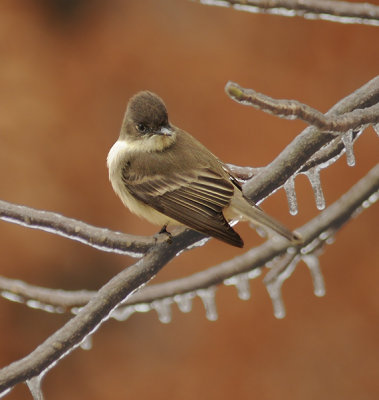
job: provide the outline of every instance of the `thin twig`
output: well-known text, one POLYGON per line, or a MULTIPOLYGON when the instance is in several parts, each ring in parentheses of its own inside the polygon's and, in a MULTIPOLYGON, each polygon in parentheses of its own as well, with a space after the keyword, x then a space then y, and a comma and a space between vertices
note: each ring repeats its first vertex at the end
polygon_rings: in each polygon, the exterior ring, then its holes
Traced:
POLYGON ((225 88, 226 92, 233 100, 246 105, 250 105, 261 110, 286 119, 300 119, 315 127, 321 131, 334 132, 338 132, 342 133, 350 130, 359 128, 367 124, 375 124, 379 122, 379 103, 363 109, 356 109, 338 116, 334 115, 325 115, 319 111, 307 105, 296 100, 278 100, 257 92, 252 89, 246 89, 233 82, 228 82, 225 88))
POLYGON ((296 16, 308 19, 318 19, 341 23, 358 24, 362 24, 379 26, 379 7, 375 5, 366 3, 356 3, 340 1, 322 0, 309 0, 305 1, 301 0, 197 0, 202 4, 226 7, 231 7, 238 10, 254 13, 265 13, 291 17, 296 16))
MULTIPOLYGON (((253 201, 257 203, 265 198, 284 184, 287 180, 301 169, 319 150, 325 145, 335 139, 335 135, 327 132, 321 131, 312 126, 305 129, 269 164, 265 167, 252 179, 247 182, 243 187, 244 194, 253 201)), ((350 112, 355 109, 361 109, 368 108, 379 103, 379 75, 340 101, 327 112, 325 116, 333 117, 350 112)))
POLYGON ((60 359, 76 348, 88 335, 96 330, 109 316, 113 309, 139 287, 150 280, 165 264, 184 248, 198 240, 197 235, 192 235, 187 232, 174 237, 170 244, 166 242, 155 246, 152 250, 148 251, 144 257, 135 264, 125 269, 104 285, 80 312, 27 356, 0 370, 0 393, 20 382, 22 382, 39 375, 51 367, 60 359))

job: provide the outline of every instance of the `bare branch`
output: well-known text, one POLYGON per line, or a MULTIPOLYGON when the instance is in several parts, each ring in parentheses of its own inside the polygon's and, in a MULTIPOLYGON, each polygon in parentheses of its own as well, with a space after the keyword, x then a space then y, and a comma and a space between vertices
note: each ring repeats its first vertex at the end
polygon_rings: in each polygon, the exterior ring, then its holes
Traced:
POLYGON ((197 0, 202 4, 226 7, 231 7, 237 10, 245 11, 253 13, 265 13, 283 16, 292 17, 296 16, 308 19, 317 19, 335 22, 353 24, 362 24, 379 26, 379 7, 375 5, 366 3, 356 3, 340 1, 322 0, 309 0, 305 1, 299 0, 197 0))
MULTIPOLYGON (((328 132, 323 132, 312 126, 307 128, 294 139, 278 156, 278 157, 265 167, 261 169, 260 173, 252 179, 247 182, 243 187, 244 194, 252 200, 257 203, 262 200, 282 185, 292 176, 303 168, 313 155, 317 156, 317 152, 325 145, 335 139, 335 135, 328 132)), ((357 90, 340 101, 327 112, 325 116, 334 117, 349 112, 355 109, 363 109, 379 104, 379 75, 357 90)))
POLYGON ((338 116, 334 115, 327 116, 313 108, 296 100, 278 100, 257 92, 251 89, 246 89, 233 82, 228 82, 225 88, 227 94, 234 100, 242 104, 249 105, 264 111, 286 119, 300 119, 317 128, 322 131, 335 132, 347 132, 348 130, 355 129, 367 124, 375 124, 379 122, 379 103, 363 109, 356 109, 338 116))
POLYGON ((80 221, 70 218, 65 217, 59 214, 51 212, 38 210, 24 206, 13 204, 0 200, 0 219, 30 228, 40 229, 52 233, 74 240, 76 240, 103 251, 114 252, 127 255, 134 257, 140 257, 158 242, 160 242, 168 239, 164 237, 160 238, 136 236, 112 231, 108 229, 95 227, 80 221))
MULTIPOLYGON (((258 247, 252 249, 242 255, 187 277, 172 281, 149 286, 143 288, 123 302, 123 305, 131 305, 141 303, 149 303, 155 300, 190 292, 220 284, 226 279, 262 266, 277 256, 285 254, 290 245, 287 241, 278 239, 269 241, 258 247)), ((379 190, 379 164, 338 200, 312 220, 297 230, 302 235, 304 242, 301 252, 305 254, 304 249, 328 229, 336 231, 355 214, 362 204, 379 190)), ((58 307, 84 306, 96 293, 92 291, 67 291, 48 289, 1 277, 0 282, 0 289, 8 291, 25 300, 32 299, 58 307)), ((312 251, 316 247, 313 243, 312 251)))
POLYGON ((96 330, 109 316, 113 309, 139 287, 150 280, 165 264, 184 248, 194 243, 200 237, 189 232, 178 234, 170 243, 161 243, 146 253, 144 257, 135 264, 127 268, 114 277, 97 292, 79 313, 27 356, 0 370, 0 393, 17 384, 45 372, 50 368, 60 359, 76 348, 88 335, 96 330))

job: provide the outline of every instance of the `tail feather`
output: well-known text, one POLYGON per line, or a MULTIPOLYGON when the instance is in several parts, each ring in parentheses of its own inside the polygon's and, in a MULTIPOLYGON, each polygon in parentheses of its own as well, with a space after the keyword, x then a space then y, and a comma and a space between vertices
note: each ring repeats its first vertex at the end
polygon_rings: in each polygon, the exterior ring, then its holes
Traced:
POLYGON ((230 205, 232 212, 237 216, 241 217, 250 221, 254 225, 259 226, 263 228, 268 228, 273 231, 289 240, 294 243, 298 243, 302 241, 301 236, 297 232, 293 232, 278 221, 273 218, 267 214, 254 204, 248 202, 245 198, 241 196, 242 197, 234 197, 230 205))

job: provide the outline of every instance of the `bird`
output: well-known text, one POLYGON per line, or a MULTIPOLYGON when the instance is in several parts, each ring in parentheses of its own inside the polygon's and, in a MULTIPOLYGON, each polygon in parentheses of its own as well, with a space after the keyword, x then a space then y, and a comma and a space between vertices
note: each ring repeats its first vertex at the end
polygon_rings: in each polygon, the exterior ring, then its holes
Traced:
POLYGON ((107 163, 111 185, 123 203, 130 211, 154 224, 162 226, 161 232, 168 232, 165 228, 181 225, 234 246, 242 248, 245 243, 231 225, 236 221, 247 220, 255 227, 274 232, 294 243, 299 242, 299 235, 286 227, 264 212, 260 207, 244 196, 240 183, 223 162, 191 135, 170 122, 165 104, 159 96, 149 91, 141 91, 131 97, 128 103, 118 139, 111 148, 107 157, 107 163))

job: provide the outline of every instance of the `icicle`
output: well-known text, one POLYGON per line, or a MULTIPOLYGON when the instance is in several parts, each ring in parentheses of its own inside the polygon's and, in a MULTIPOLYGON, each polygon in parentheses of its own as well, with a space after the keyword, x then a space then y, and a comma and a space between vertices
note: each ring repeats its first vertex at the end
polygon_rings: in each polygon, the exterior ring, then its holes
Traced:
POLYGON ((244 273, 242 274, 236 275, 228 279, 224 280, 224 284, 228 286, 232 285, 236 286, 238 294, 238 297, 242 300, 246 300, 250 299, 250 288, 249 277, 248 273, 244 273))
MULTIPOLYGON (((334 243, 334 236, 333 236, 335 232, 336 231, 331 228, 327 230, 320 233, 318 237, 321 241, 327 243, 325 244, 330 244, 334 243)), ((304 254, 308 253, 306 252, 302 253, 304 254)), ((317 244, 316 247, 318 246, 317 244)))
POLYGON ((300 253, 306 255, 304 254, 312 253, 319 245, 320 247, 320 240, 321 239, 317 238, 313 240, 313 241, 309 243, 305 246, 301 248, 300 253))
POLYGON ((160 300, 156 300, 151 303, 151 307, 156 310, 160 322, 167 324, 167 323, 171 322, 172 317, 171 312, 171 306, 172 302, 173 302, 171 298, 165 298, 160 300))
POLYGON ((10 391, 14 388, 12 387, 6 389, 0 393, 0 398, 2 398, 6 396, 6 395, 10 393, 10 391))
POLYGON ((372 205, 378 201, 379 199, 379 191, 376 192, 371 195, 370 196, 368 200, 369 200, 370 204, 371 205, 372 205))
POLYGON ((329 245, 333 244, 335 241, 335 237, 333 236, 328 237, 325 242, 325 243, 329 245))
POLYGON ((295 187, 295 180, 294 176, 291 176, 286 182, 284 185, 284 189, 286 194, 289 207, 289 211, 291 215, 296 215, 298 212, 298 207, 296 194, 295 187))
POLYGON ((178 307, 181 312, 186 313, 190 312, 192 309, 192 299, 197 295, 193 292, 189 292, 187 293, 179 294, 174 296, 174 300, 178 307))
POLYGON ((311 254, 307 255, 303 255, 302 259, 308 267, 310 271, 312 278, 314 288, 314 292, 315 296, 321 297, 325 295, 325 286, 323 277, 321 271, 318 256, 314 254, 311 254))
POLYGON ((255 268, 251 270, 247 273, 249 279, 253 279, 261 275, 262 273, 262 268, 255 268))
POLYGON ((206 313, 206 318, 211 321, 213 321, 217 320, 218 316, 217 311, 215 300, 215 293, 216 287, 212 286, 206 289, 200 289, 196 291, 196 293, 201 299, 204 305, 206 313))
POLYGON ((37 300, 36 300, 31 299, 26 301, 26 305, 31 308, 36 309, 42 310, 46 312, 53 313, 64 313, 65 309, 64 311, 63 307, 58 307, 51 305, 43 303, 37 300))
POLYGON ((281 292, 281 288, 282 282, 279 282, 279 280, 276 280, 266 285, 266 288, 268 292, 272 302, 274 315, 277 319, 282 319, 285 317, 286 313, 285 307, 283 301, 281 292))
POLYGON ((272 301, 274 314, 275 318, 281 319, 285 317, 286 313, 285 307, 283 302, 281 288, 285 280, 287 280, 292 274, 295 269, 300 257, 296 255, 291 262, 287 265, 283 271, 269 281, 265 282, 266 288, 272 301))
POLYGON ((44 373, 42 374, 34 377, 29 380, 25 381, 32 395, 34 400, 43 400, 44 398, 41 387, 42 379, 44 375, 44 373))
POLYGON ((117 308, 112 312, 111 317, 119 321, 124 321, 128 319, 135 311, 134 307, 132 306, 122 306, 117 308))
POLYGON ((354 131, 350 130, 349 131, 341 135, 341 139, 345 147, 346 155, 347 162, 348 166, 354 166, 355 164, 355 158, 353 150, 353 132, 354 131))
POLYGON ((24 298, 14 293, 4 290, 0 292, 1 296, 6 299, 15 302, 22 303, 24 302, 24 298))
POLYGON ((138 304, 134 305, 134 310, 135 312, 139 312, 143 313, 147 312, 151 310, 151 306, 149 304, 145 303, 140 303, 142 304, 138 304))
POLYGON ((81 343, 80 346, 83 350, 91 350, 93 344, 92 335, 87 335, 81 343))
POLYGON ((321 185, 320 178, 320 168, 316 166, 308 170, 305 174, 308 178, 312 187, 315 197, 316 205, 319 210, 323 210, 325 207, 325 201, 321 185))

